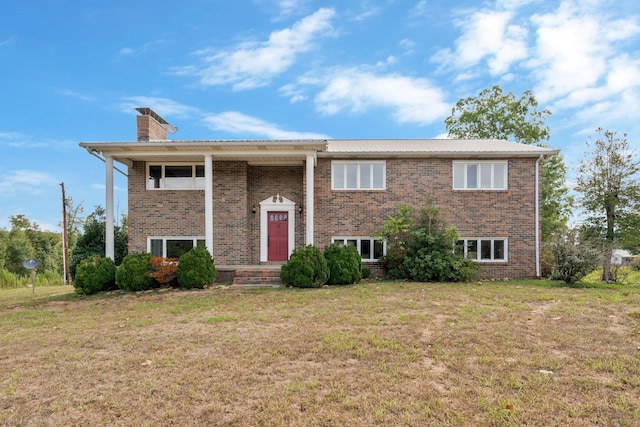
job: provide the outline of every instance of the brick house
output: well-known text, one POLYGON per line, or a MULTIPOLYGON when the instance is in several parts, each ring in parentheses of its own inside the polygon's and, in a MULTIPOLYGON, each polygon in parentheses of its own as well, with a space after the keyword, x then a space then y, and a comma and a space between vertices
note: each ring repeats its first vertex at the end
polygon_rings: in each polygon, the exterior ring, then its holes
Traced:
POLYGON ((541 158, 554 153, 551 149, 498 140, 451 140, 447 139, 395 140, 167 140, 167 132, 176 129, 149 108, 137 108, 137 142, 83 142, 79 145, 106 162, 107 256, 113 257, 113 177, 116 161, 128 167, 129 252, 148 252, 163 256, 176 256, 197 245, 208 247, 220 272, 248 266, 284 263, 294 249, 309 244, 322 248, 335 241, 356 245, 365 263, 376 273, 381 273, 376 260, 385 253, 385 244, 371 237, 400 203, 421 207, 428 194, 450 224, 456 227, 461 237, 459 247, 480 264, 482 277, 501 278, 527 278, 539 276, 540 232, 541 158))

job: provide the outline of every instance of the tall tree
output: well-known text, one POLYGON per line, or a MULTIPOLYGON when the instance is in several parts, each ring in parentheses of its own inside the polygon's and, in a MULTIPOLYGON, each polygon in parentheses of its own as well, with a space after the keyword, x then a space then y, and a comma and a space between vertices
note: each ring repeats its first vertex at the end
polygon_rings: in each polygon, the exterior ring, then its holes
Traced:
POLYGON ((615 132, 596 129, 597 139, 590 138, 587 142, 588 151, 579 166, 575 189, 580 194, 579 202, 587 217, 586 226, 603 242, 603 266, 602 281, 615 281, 610 268, 612 251, 619 242, 631 238, 637 238, 638 209, 640 205, 640 187, 637 176, 640 169, 640 163, 636 158, 636 151, 630 149, 626 133, 621 139, 615 132))
POLYGON ((550 136, 549 128, 545 124, 545 119, 552 113, 546 109, 541 111, 537 110, 538 103, 531 91, 525 91, 519 99, 511 92, 505 95, 498 84, 491 88, 482 90, 477 97, 471 97, 460 99, 452 110, 452 114, 444 121, 450 136, 457 138, 473 138, 514 140, 519 143, 530 144, 538 143, 543 140, 548 140, 550 136))
MULTIPOLYGON (((104 209, 100 206, 96 206, 94 212, 89 215, 86 220, 84 226, 84 232, 79 237, 70 257, 70 274, 74 279, 77 266, 83 260, 93 255, 105 256, 105 244, 106 214, 104 209)), ((115 257, 114 262, 119 265, 128 252, 127 218, 123 215, 122 222, 123 226, 114 226, 114 235, 115 257)))
MULTIPOLYGON (((519 99, 512 93, 504 94, 500 86, 496 85, 491 88, 482 90, 477 97, 461 98, 452 110, 452 114, 444 121, 450 138, 504 139, 526 144, 539 144, 550 137, 550 131, 544 120, 552 113, 546 109, 539 111, 537 102, 531 91, 525 91, 519 99)), ((568 190, 565 184, 566 169, 562 156, 557 154, 544 159, 542 165, 542 241, 549 241, 554 233, 564 228, 568 220, 571 201, 567 196, 568 190)))

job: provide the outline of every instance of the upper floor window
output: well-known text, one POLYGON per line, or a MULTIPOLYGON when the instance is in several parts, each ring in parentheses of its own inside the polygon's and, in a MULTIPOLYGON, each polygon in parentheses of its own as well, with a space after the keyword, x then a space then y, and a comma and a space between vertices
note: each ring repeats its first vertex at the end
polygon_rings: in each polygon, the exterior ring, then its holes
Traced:
POLYGON ((476 162, 453 162, 453 188, 463 190, 503 190, 507 189, 507 162, 491 162, 480 161, 476 162))
POLYGON ((382 240, 369 237, 332 237, 332 243, 338 243, 342 245, 352 245, 356 247, 363 261, 375 261, 377 260, 386 254, 386 243, 382 240))
POLYGON ((147 164, 147 189, 205 189, 204 169, 204 165, 192 164, 147 164))
POLYGON ((365 162, 355 161, 332 161, 332 190, 384 190, 386 187, 386 163, 383 161, 369 161, 365 162))

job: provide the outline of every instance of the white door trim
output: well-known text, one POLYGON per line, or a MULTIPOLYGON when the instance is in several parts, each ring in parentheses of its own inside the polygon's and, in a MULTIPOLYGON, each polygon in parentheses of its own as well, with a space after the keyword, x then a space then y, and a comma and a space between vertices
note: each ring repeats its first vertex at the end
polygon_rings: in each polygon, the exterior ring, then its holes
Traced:
POLYGON ((295 242, 295 203, 292 201, 278 194, 264 200, 259 203, 260 207, 260 262, 268 262, 268 212, 273 211, 283 211, 288 213, 288 258, 294 250, 295 242))

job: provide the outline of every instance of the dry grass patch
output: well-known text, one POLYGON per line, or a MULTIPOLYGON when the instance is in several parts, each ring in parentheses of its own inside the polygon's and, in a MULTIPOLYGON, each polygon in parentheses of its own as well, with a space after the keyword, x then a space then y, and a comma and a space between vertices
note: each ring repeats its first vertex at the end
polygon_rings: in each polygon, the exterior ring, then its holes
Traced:
POLYGON ((598 288, 573 288, 542 282, 453 284, 375 283, 311 290, 283 289, 240 291, 222 289, 77 296, 67 287, 37 289, 34 297, 26 290, 0 291, 0 349, 0 425, 223 425, 227 426, 458 425, 636 425, 640 415, 640 295, 638 287, 598 288))

